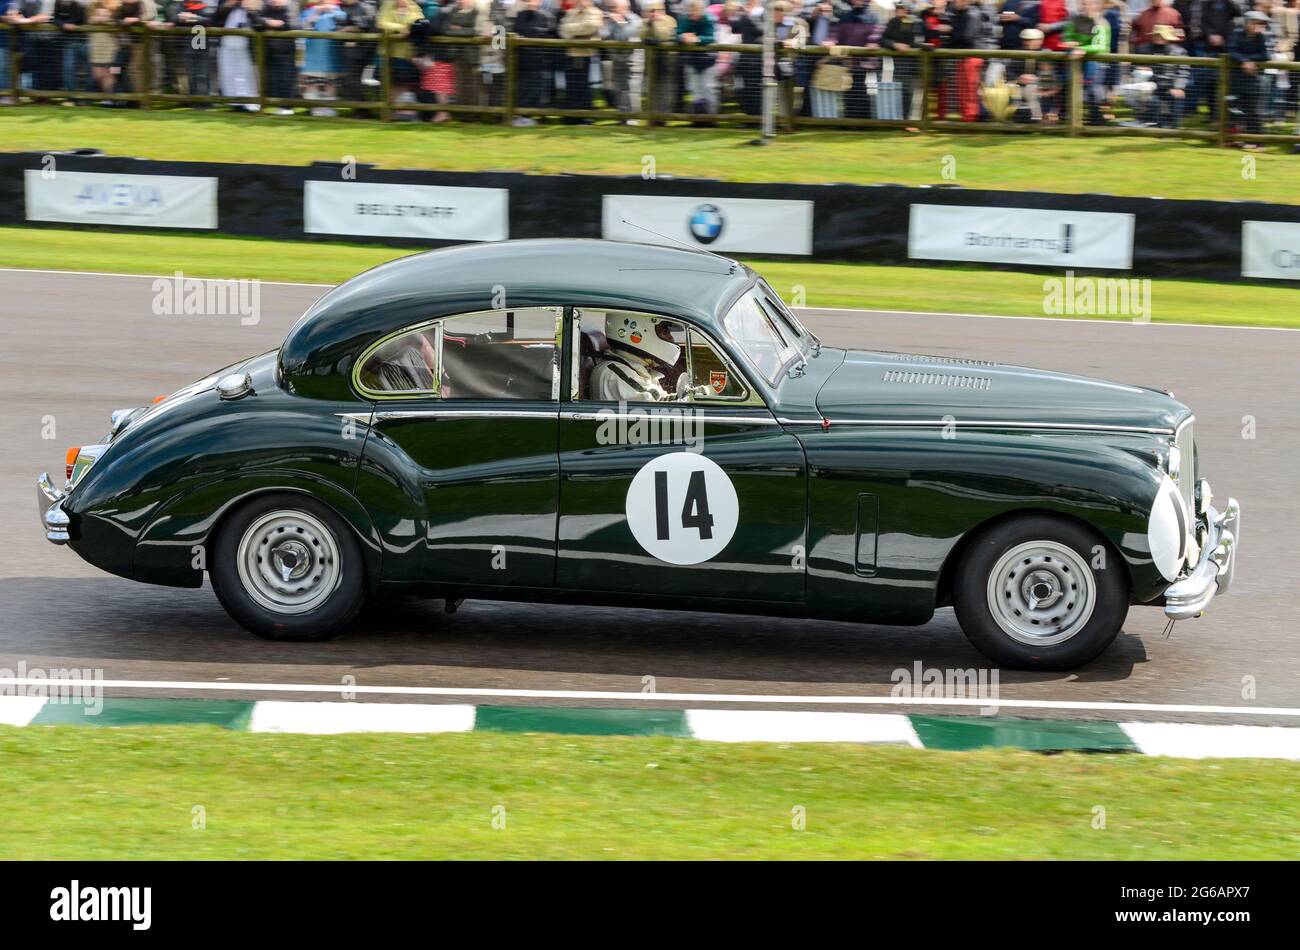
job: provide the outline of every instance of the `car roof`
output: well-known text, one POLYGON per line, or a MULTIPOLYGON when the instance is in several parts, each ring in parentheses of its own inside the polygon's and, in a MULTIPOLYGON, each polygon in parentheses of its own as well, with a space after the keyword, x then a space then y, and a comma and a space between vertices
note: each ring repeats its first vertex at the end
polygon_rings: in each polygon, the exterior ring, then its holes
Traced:
POLYGON ((712 327, 725 307, 756 277, 745 265, 691 248, 586 239, 513 240, 509 241, 463 245, 416 254, 375 267, 333 289, 317 301, 292 328, 281 347, 281 379, 294 391, 326 398, 349 398, 346 379, 342 388, 327 377, 345 377, 358 353, 384 334, 436 317, 484 310, 565 305, 637 310, 681 316, 712 327))

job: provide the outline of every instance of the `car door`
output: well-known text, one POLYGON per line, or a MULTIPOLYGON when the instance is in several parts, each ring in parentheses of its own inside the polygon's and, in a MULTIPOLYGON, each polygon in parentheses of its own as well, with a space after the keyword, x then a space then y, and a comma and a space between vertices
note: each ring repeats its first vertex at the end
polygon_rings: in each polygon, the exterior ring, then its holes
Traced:
POLYGON ((580 590, 796 603, 803 599, 805 587, 806 467, 801 444, 781 427, 746 377, 701 328, 650 315, 588 309, 572 312, 568 321, 566 389, 559 424, 560 501, 557 586, 580 590), (610 337, 630 325, 643 330, 649 321, 667 321, 678 339, 680 363, 663 369, 658 381, 678 400, 652 403, 592 400, 594 368, 620 345, 610 337))
POLYGON ((535 308, 487 311, 443 318, 414 326, 377 342, 358 360, 357 387, 375 403, 358 492, 390 539, 384 574, 387 579, 498 587, 551 587, 554 581, 558 485, 557 436, 560 380, 559 349, 563 308, 535 308), (392 498, 393 487, 375 474, 380 457, 390 459, 390 468, 410 473, 407 494, 416 494, 423 513, 423 524, 383 500, 392 498))

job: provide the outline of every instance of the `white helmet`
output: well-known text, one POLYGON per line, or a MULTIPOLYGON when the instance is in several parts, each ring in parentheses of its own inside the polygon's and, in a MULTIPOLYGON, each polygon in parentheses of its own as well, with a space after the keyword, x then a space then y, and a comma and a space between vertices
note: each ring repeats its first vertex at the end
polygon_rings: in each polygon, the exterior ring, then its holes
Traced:
POLYGON ((670 367, 676 363, 680 355, 680 345, 658 336, 659 327, 670 325, 670 321, 647 315, 620 313, 611 313, 606 316, 605 333, 611 347, 622 347, 653 358, 670 367))

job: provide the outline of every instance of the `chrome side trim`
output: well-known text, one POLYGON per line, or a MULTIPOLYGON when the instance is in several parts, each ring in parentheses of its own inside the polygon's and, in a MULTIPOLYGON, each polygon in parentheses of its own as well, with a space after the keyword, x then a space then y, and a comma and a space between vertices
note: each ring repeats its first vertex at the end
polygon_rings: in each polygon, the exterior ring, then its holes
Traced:
POLYGON ((378 410, 374 412, 374 423, 402 419, 437 418, 556 418, 559 408, 529 410, 525 409, 513 410, 470 410, 446 408, 422 410, 378 410))
MULTIPOLYGON (((963 420, 959 418, 951 420, 838 419, 830 418, 830 425, 890 426, 899 427, 930 428, 954 427, 959 428, 1018 429, 1041 429, 1071 431, 1100 431, 1172 435, 1174 430, 1164 427, 1151 427, 1102 424, 1032 422, 1013 422, 990 420, 963 420)), ((822 425, 823 423, 812 420, 793 420, 781 418, 781 424, 798 425, 822 425)))
POLYGON ((563 411, 560 416, 567 421, 589 421, 598 422, 611 419, 646 418, 652 416, 663 418, 679 417, 704 422, 757 425, 778 425, 777 420, 769 416, 724 415, 701 413, 695 410, 692 404, 675 404, 680 408, 672 408, 655 403, 645 403, 646 407, 659 407, 654 411, 637 414, 612 410, 600 411, 563 411))

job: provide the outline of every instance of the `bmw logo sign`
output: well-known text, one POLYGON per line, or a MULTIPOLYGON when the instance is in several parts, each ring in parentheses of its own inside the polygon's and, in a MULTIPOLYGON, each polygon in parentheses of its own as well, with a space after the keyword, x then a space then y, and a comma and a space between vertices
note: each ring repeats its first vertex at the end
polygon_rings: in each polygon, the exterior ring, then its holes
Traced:
POLYGON ((689 226, 692 236, 702 244, 711 244, 720 236, 724 228, 725 220, 720 208, 715 205, 706 203, 698 206, 691 215, 689 221, 689 226))

